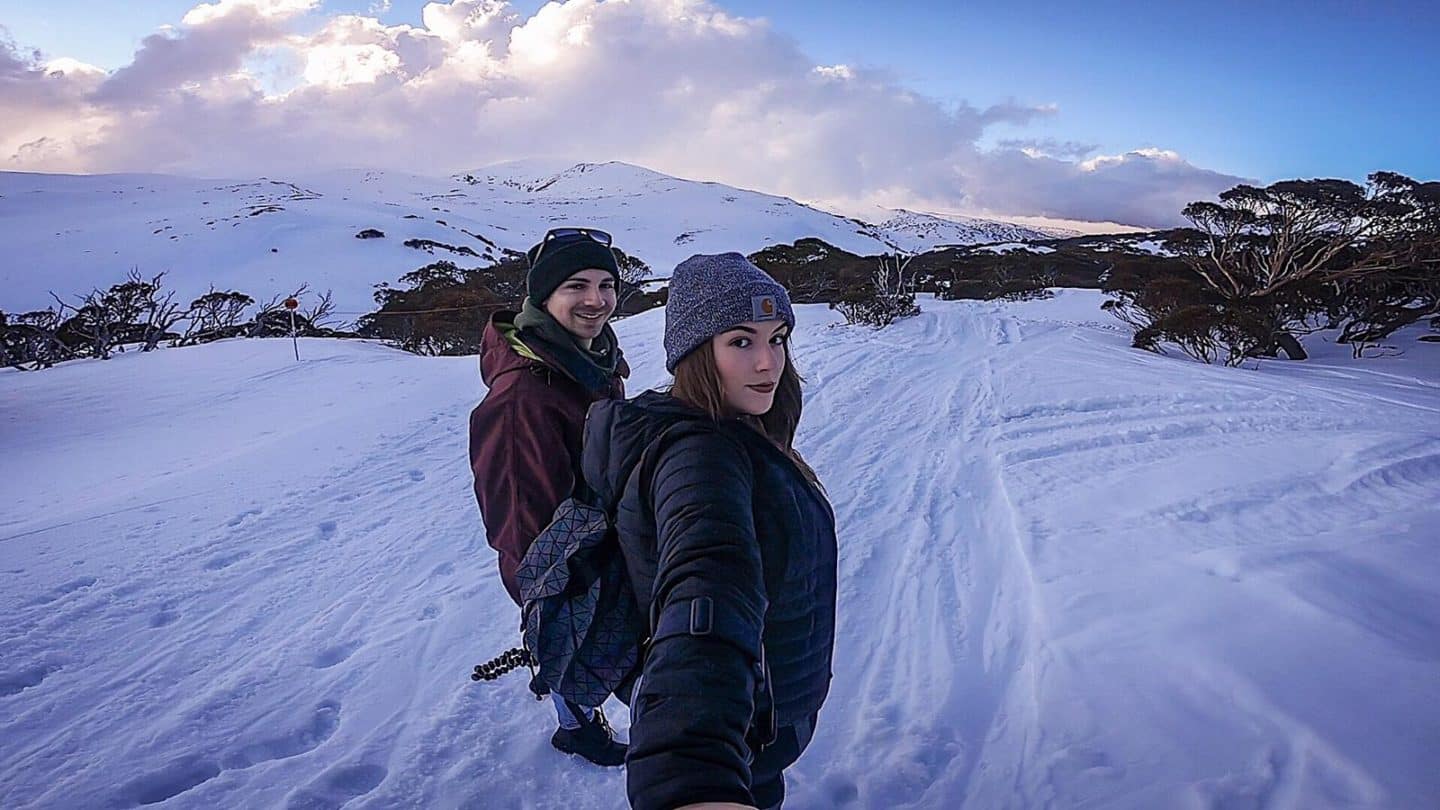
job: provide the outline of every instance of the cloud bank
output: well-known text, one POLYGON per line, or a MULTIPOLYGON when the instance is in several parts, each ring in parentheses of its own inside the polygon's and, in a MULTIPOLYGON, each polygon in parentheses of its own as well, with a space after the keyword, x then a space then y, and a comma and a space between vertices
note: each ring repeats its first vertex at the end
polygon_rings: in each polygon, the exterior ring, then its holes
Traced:
POLYGON ((47 59, 0 36, 0 119, 17 123, 0 128, 0 169, 77 172, 144 171, 230 176, 358 165, 443 174, 516 158, 624 160, 680 176, 718 181, 822 203, 894 206, 1160 225, 1174 224, 1182 207, 1242 180, 1192 165, 1173 152, 1147 148, 1116 156, 1085 157, 1095 151, 1085 144, 1019 137, 987 149, 977 145, 988 129, 1004 123, 1010 131, 1058 114, 1054 105, 952 106, 915 94, 882 72, 844 65, 815 65, 791 39, 759 20, 732 16, 707 0, 570 0, 548 3, 528 19, 500 0, 456 0, 425 5, 419 26, 383 24, 376 16, 337 15, 317 20, 319 0, 220 0, 194 6, 177 25, 145 38, 129 64, 108 74, 70 58, 47 59))

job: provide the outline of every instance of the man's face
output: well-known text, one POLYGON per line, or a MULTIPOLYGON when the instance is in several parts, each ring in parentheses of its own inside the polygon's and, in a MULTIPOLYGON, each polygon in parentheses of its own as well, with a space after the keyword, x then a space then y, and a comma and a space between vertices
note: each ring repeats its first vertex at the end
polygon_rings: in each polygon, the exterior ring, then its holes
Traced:
POLYGON ((576 273, 565 280, 544 302, 544 308, 557 322, 588 348, 590 341, 599 336, 608 320, 615 310, 617 299, 616 282, 613 275, 607 271, 599 269, 587 269, 576 273))

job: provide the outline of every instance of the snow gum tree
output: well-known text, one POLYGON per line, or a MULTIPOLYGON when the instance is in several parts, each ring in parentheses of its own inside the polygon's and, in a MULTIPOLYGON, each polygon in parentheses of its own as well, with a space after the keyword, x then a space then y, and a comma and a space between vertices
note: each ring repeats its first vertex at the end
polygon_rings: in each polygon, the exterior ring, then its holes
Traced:
POLYGON ((846 295, 832 305, 852 324, 858 323, 878 327, 885 327, 900 319, 918 314, 920 310, 915 301, 914 274, 910 268, 911 257, 898 253, 891 255, 881 255, 870 279, 870 284, 856 294, 846 295))
POLYGON ((1157 350, 1169 343, 1204 361, 1238 365, 1248 358, 1284 354, 1295 360, 1306 356, 1298 337, 1322 328, 1342 328, 1341 340, 1373 341, 1436 311, 1440 293, 1440 183, 1421 183, 1392 172, 1375 172, 1364 187, 1342 179, 1288 180, 1261 187, 1241 184, 1219 195, 1218 202, 1198 201, 1181 211, 1193 227, 1176 230, 1166 242, 1188 272, 1172 272, 1118 293, 1105 307, 1136 328, 1135 346, 1157 350))

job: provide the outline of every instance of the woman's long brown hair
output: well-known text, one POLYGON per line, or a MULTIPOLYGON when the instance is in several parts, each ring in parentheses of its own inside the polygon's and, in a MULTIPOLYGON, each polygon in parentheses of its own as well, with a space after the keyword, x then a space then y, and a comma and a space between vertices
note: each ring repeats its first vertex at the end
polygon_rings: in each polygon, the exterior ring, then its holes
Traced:
POLYGON ((744 415, 737 417, 725 405, 721 380, 711 341, 707 340, 677 363, 674 373, 675 381, 669 393, 677 399, 704 412, 717 421, 729 418, 738 418, 765 436, 794 462, 807 480, 820 487, 819 482, 813 470, 793 447, 793 440, 803 409, 801 386, 804 380, 795 370, 786 344, 786 360, 770 410, 759 416, 744 415))

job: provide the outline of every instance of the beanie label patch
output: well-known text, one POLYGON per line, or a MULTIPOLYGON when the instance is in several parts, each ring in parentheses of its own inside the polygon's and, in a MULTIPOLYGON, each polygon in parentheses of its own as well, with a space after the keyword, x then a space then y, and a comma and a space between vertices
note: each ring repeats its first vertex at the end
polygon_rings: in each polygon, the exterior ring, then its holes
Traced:
POLYGON ((775 297, 771 295, 752 296, 752 321, 762 321, 775 320, 780 317, 779 308, 776 303, 775 297))

